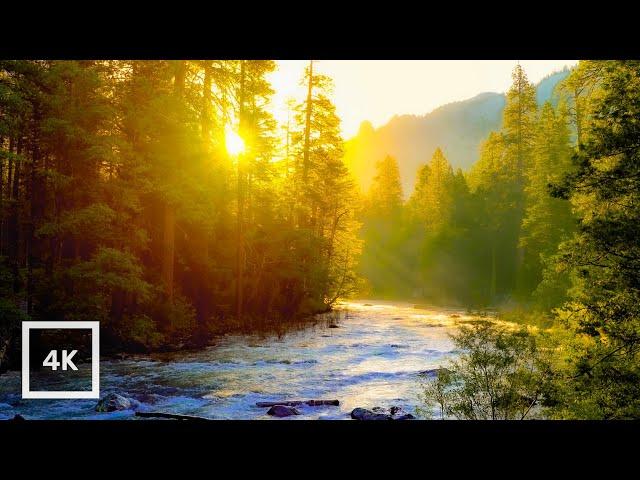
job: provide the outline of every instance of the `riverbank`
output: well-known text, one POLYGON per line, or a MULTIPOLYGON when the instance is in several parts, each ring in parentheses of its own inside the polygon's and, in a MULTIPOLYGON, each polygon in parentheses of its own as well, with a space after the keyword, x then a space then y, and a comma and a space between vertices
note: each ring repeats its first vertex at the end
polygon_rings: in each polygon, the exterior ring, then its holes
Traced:
MULTIPOLYGON (((101 359, 123 359, 129 356, 144 355, 178 352, 190 352, 197 351, 216 345, 219 338, 229 335, 281 335, 288 331, 303 329, 310 325, 319 323, 334 324, 346 313, 341 309, 326 309, 316 313, 301 314, 290 318, 257 318, 246 317, 241 324, 232 318, 222 318, 217 322, 212 322, 188 335, 175 338, 168 336, 162 341, 156 343, 139 340, 125 339, 120 335, 108 328, 101 328, 101 359)), ((7 371, 20 369, 21 353, 21 338, 19 322, 15 321, 0 331, 0 375, 7 371)), ((56 337, 60 337, 61 333, 57 332, 56 337)))

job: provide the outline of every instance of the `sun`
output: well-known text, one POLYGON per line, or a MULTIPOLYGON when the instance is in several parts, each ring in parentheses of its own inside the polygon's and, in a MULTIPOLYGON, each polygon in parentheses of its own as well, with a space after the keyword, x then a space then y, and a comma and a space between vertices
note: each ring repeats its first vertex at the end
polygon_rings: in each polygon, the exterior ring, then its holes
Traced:
POLYGON ((245 150, 245 144, 243 139, 238 134, 231 126, 227 126, 225 130, 225 143, 227 152, 232 156, 236 156, 242 154, 245 150))

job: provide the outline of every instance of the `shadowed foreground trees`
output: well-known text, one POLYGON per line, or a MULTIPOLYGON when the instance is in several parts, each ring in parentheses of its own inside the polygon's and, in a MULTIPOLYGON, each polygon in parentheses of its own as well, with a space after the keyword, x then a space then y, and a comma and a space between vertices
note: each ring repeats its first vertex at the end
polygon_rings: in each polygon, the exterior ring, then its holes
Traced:
POLYGON ((339 119, 324 89, 329 79, 314 75, 311 93, 309 140, 304 151, 294 141, 293 166, 279 156, 276 123, 266 107, 273 91, 266 77, 275 67, 274 61, 127 61, 19 61, 0 62, 0 283, 3 321, 22 315, 37 320, 100 320, 109 342, 128 348, 146 348, 187 340, 203 340, 213 331, 228 329, 233 310, 236 266, 234 262, 237 184, 236 169, 225 149, 225 127, 238 129, 247 147, 240 170, 244 196, 243 299, 246 321, 285 319, 327 308, 354 286, 353 263, 357 255, 354 191, 342 161, 339 119), (308 159, 306 176, 302 159, 308 159))

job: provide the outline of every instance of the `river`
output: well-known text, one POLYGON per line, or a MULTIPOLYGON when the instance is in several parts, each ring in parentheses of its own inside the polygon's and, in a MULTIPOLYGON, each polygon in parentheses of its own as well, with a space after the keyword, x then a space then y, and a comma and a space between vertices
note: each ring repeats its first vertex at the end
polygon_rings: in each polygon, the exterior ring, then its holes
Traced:
MULTIPOLYGON (((230 335, 220 338, 214 346, 198 351, 101 361, 101 395, 116 392, 139 400, 139 410, 195 415, 218 419, 269 419, 266 408, 255 407, 258 401, 324 399, 339 399, 340 406, 299 407, 301 414, 289 419, 348 419, 353 407, 365 408, 399 406, 414 414, 419 403, 419 372, 440 367, 456 354, 449 335, 460 323, 474 319, 463 311, 448 309, 415 308, 408 303, 369 301, 345 302, 338 307, 345 312, 336 329, 323 322, 281 335, 230 335)), ((0 418, 11 418, 18 413, 29 419, 136 419, 132 410, 103 413, 95 413, 96 400, 22 400, 20 393, 20 372, 8 372, 0 376, 0 418)))

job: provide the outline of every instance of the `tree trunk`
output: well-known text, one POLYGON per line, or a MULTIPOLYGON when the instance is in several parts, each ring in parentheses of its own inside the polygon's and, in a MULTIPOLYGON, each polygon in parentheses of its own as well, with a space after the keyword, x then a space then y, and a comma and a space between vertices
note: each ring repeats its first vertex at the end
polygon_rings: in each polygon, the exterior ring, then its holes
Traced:
POLYGON ((580 147, 582 140, 582 112, 580 104, 580 94, 577 88, 574 91, 575 115, 576 121, 575 119, 576 127, 576 149, 580 152, 580 147))
MULTIPOLYGON (((237 243, 236 254, 236 321, 241 324, 243 313, 243 294, 244 240, 243 232, 244 200, 243 184, 242 153, 237 158, 237 212, 236 239, 237 243)), ((245 84, 245 63, 243 59, 241 62, 240 81, 239 104, 239 132, 243 133, 244 122, 245 84)))
MULTIPOLYGON (((2 256, 4 251, 4 226, 5 225, 4 216, 4 159, 0 157, 0 256, 2 256)), ((0 150, 2 150, 4 146, 4 139, 0 135, 0 150)))
MULTIPOLYGON (((20 158, 22 142, 18 140, 16 150, 16 158, 14 162, 14 169, 12 181, 12 199, 8 221, 8 257, 13 279, 13 289, 16 294, 21 290, 21 284, 19 270, 19 244, 20 240, 19 229, 19 185, 21 165, 20 158)), ((13 151, 13 145, 11 145, 9 150, 13 151)))
POLYGON ((490 291, 490 302, 493 303, 495 299, 496 295, 496 283, 497 278, 496 265, 496 253, 495 240, 492 244, 491 257, 491 268, 490 291))
MULTIPOLYGON (((167 299, 173 303, 174 289, 174 272, 175 250, 175 225, 176 221, 175 206, 169 202, 165 200, 164 211, 163 245, 162 264, 162 278, 167 299)), ((184 60, 180 60, 175 62, 174 87, 174 94, 177 100, 179 106, 183 96, 186 70, 186 64, 184 60)), ((175 167, 180 168, 179 164, 175 167)))
POLYGON ((212 85, 211 68, 211 62, 207 60, 208 61, 204 61, 203 100, 201 116, 201 129, 204 145, 205 143, 205 151, 209 152, 211 129, 212 131, 211 98, 211 89, 212 85))
POLYGON ((169 301, 173 301, 174 256, 175 254, 175 207, 167 202, 164 207, 163 245, 162 262, 162 277, 166 295, 169 301))
POLYGON ((263 408, 270 407, 278 405, 291 406, 296 406, 305 404, 309 406, 339 406, 339 400, 308 400, 304 401, 300 400, 298 401, 262 402, 256 402, 256 406, 263 408))
POLYGON ((3 217, 3 223, 4 229, 0 233, 2 235, 3 253, 9 256, 9 225, 11 213, 13 194, 12 188, 13 182, 13 175, 15 160, 12 155, 14 148, 14 143, 13 138, 9 137, 8 148, 9 157, 8 158, 6 189, 6 197, 8 205, 6 217, 3 217))
POLYGON ((39 133, 40 112, 38 107, 34 106, 32 129, 31 148, 30 186, 28 198, 30 205, 29 226, 26 238, 27 253, 26 251, 27 267, 27 310, 29 314, 33 314, 34 274, 33 276, 34 263, 40 263, 43 255, 42 248, 42 242, 38 240, 35 234, 36 230, 36 225, 43 219, 45 211, 45 206, 46 186, 42 177, 38 171, 43 168, 40 164, 42 159, 40 154, 39 133))
POLYGON ((310 60, 309 69, 308 89, 307 96, 305 128, 304 139, 303 162, 303 180, 306 184, 309 165, 310 135, 311 125, 312 103, 313 77, 313 60, 310 60))

